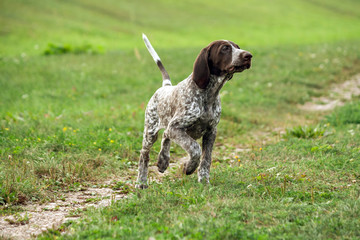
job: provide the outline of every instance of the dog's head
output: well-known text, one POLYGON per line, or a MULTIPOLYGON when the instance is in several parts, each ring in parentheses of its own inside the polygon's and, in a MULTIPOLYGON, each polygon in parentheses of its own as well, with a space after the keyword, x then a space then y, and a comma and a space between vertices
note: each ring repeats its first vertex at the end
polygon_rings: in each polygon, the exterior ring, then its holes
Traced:
POLYGON ((206 48, 202 49, 196 60, 194 64, 193 75, 193 79, 199 88, 205 89, 209 83, 210 75, 222 76, 229 74, 233 74, 237 72, 241 72, 246 69, 250 68, 252 55, 250 52, 240 49, 238 45, 233 42, 225 40, 221 40, 210 43, 206 48))

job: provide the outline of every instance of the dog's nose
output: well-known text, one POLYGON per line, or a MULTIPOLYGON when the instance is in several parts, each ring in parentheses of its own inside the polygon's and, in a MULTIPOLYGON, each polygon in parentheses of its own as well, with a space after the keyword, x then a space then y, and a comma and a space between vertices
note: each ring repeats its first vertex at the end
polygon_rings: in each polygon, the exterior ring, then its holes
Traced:
POLYGON ((246 51, 246 52, 243 53, 243 56, 244 60, 251 60, 252 56, 252 54, 251 53, 246 51))

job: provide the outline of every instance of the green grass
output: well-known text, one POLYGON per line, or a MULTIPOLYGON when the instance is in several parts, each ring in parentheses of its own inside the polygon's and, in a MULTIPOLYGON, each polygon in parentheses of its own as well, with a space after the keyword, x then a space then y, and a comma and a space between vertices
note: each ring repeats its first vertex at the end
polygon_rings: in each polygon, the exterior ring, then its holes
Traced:
MULTIPOLYGON (((82 181, 96 180, 108 175, 126 171, 136 165, 141 144, 144 109, 147 101, 159 86, 159 74, 150 57, 139 61, 132 53, 120 53, 93 55, 30 56, 15 62, 9 59, 0 61, 1 77, 1 88, 9 90, 2 93, 0 104, 1 123, 0 150, 3 166, 1 170, 5 176, 11 173, 10 178, 6 176, 3 185, 7 202, 18 202, 17 198, 25 200, 41 198, 41 193, 48 188, 52 189, 82 181)), ((254 59, 253 69, 234 77, 224 88, 222 92, 223 115, 219 128, 219 143, 255 143, 245 134, 252 130, 265 130, 274 126, 292 126, 292 120, 288 118, 289 113, 302 119, 304 114, 295 105, 310 100, 310 97, 325 93, 329 84, 344 80, 357 70, 358 53, 356 45, 349 43, 341 47, 342 51, 331 51, 335 47, 322 45, 291 48, 253 49, 258 59, 254 59), (324 63, 325 58, 331 59, 342 58, 342 62, 331 61, 324 63), (323 63, 323 70, 317 67, 323 63), (274 59, 270 64, 269 59, 274 59)), ((185 51, 175 49, 171 51, 163 50, 162 55, 167 61, 175 83, 186 77, 199 50, 191 48, 185 51)), ((174 147, 174 155, 181 152, 178 147, 174 147)), ((146 56, 145 49, 139 53, 146 56)), ((155 149, 159 149, 158 142, 155 149)), ((155 158, 156 152, 151 156, 155 158)))
MULTIPOLYGON (((269 1, 261 0, 244 2, 222 1, 173 2, 169 1, 55 1, 5 1, 0 2, 0 83, 0 205, 8 204, 0 214, 8 214, 19 210, 17 206, 27 201, 50 201, 68 191, 113 177, 120 178, 117 188, 124 192, 133 191, 120 183, 125 176, 135 182, 138 157, 141 147, 144 109, 148 100, 161 84, 160 73, 142 43, 141 32, 147 33, 162 59, 175 84, 190 75, 194 60, 203 46, 216 39, 231 39, 254 55, 252 68, 235 76, 222 90, 222 118, 219 125, 210 186, 196 184, 196 176, 185 177, 175 173, 160 184, 152 183, 147 191, 134 191, 132 197, 101 210, 90 210, 79 224, 63 225, 71 233, 61 238, 114 238, 119 235, 134 238, 154 237, 161 238, 211 239, 228 238, 261 239, 358 238, 359 192, 359 104, 357 100, 323 119, 322 114, 304 112, 296 107, 316 96, 327 95, 331 84, 342 82, 360 71, 360 55, 359 2, 354 0, 336 1, 269 1), (264 145, 260 133, 271 133, 271 141, 279 140, 275 128, 289 128, 286 140, 273 145, 264 145), (236 153, 237 148, 252 148, 252 152, 236 153), (43 55, 48 49, 52 54, 43 55)), ((184 155, 182 150, 173 143, 171 151, 173 161, 184 155)), ((159 140, 150 155, 153 165, 159 148, 159 140)), ((42 238, 53 238, 58 232, 52 231, 42 238)))
MULTIPOLYGON (((284 141, 225 160, 215 159, 212 170, 211 186, 196 183, 196 176, 184 177, 170 177, 161 184, 152 183, 147 191, 136 190, 130 198, 119 201, 106 208, 89 210, 85 218, 79 222, 70 224, 67 228, 71 234, 61 236, 56 232, 44 234, 40 239, 51 239, 56 236, 60 239, 115 239, 119 238, 134 239, 147 239, 151 237, 158 239, 324 239, 356 239, 360 236, 359 223, 360 207, 359 203, 360 191, 359 186, 360 174, 360 130, 359 125, 345 123, 332 128, 333 133, 327 136, 310 139, 294 138, 284 141)), ((349 113, 348 107, 336 111, 341 114, 349 113)))

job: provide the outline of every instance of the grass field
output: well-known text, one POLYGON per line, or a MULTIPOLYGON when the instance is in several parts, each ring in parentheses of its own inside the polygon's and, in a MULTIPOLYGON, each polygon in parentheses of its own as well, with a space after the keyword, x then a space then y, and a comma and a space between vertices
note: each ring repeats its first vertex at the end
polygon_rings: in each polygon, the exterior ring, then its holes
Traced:
MULTIPOLYGON (((22 203, 52 201, 65 191, 71 191, 80 184, 86 186, 111 178, 128 179, 130 186, 136 179, 136 169, 142 138, 144 108, 148 100, 161 83, 160 74, 142 43, 141 32, 147 33, 175 84, 190 74, 194 60, 203 46, 216 39, 230 39, 254 54, 252 69, 235 76, 222 90, 222 117, 219 127, 212 168, 211 185, 206 186, 196 183, 196 176, 184 176, 173 173, 160 184, 151 183, 147 191, 132 190, 131 197, 104 209, 87 211, 80 222, 63 225, 70 235, 58 236, 59 231, 52 231, 40 237, 44 239, 62 238, 69 239, 130 238, 134 239, 154 237, 160 239, 359 239, 360 151, 360 129, 359 98, 325 117, 323 113, 306 112, 296 107, 315 97, 329 94, 330 85, 343 82, 360 71, 360 2, 355 0, 336 1, 332 0, 290 1, 278 0, 270 2, 265 0, 247 1, 100 1, 13 1, 3 0, 0 4, 0 195, 1 215, 16 211, 22 203), (310 133, 317 126, 321 131, 312 138, 299 138, 305 125, 310 125, 310 133), (287 135, 281 137, 276 129, 290 128, 287 135), (272 137, 265 146, 263 139, 264 133, 272 137), (237 152, 236 149, 252 149, 248 152, 237 152)), ((173 143, 171 153, 174 161, 185 153, 173 143)), ((153 165, 159 148, 159 140, 151 154, 153 165)))

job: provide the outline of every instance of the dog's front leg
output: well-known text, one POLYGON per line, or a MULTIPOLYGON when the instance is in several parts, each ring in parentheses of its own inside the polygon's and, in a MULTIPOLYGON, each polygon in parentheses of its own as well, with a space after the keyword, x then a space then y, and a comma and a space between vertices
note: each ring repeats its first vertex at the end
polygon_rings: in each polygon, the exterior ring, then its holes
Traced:
POLYGON ((210 172, 210 168, 212 159, 212 151, 213 147, 216 137, 217 130, 218 129, 214 128, 209 130, 204 134, 202 141, 202 154, 200 166, 198 173, 198 181, 200 182, 209 183, 210 172))

